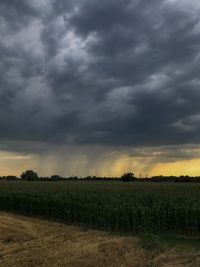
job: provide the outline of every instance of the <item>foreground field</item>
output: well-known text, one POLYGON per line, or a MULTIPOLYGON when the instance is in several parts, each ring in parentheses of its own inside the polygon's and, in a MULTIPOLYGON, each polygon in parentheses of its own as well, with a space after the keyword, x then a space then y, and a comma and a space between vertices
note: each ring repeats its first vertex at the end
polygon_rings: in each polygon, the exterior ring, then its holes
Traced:
POLYGON ((194 248, 188 248, 176 246, 164 249, 145 250, 142 246, 140 240, 136 238, 128 236, 116 236, 102 231, 90 230, 83 230, 77 227, 35 219, 20 216, 16 216, 4 213, 0 213, 0 266, 3 267, 56 267, 130 267, 196 267, 200 266, 200 253, 194 248))
POLYGON ((131 183, 115 182, 21 182, 10 182, 2 181, 0 184, 0 211, 5 211, 33 217, 36 216, 61 221, 70 224, 80 225, 86 227, 117 232, 136 233, 143 233, 145 232, 158 234, 171 233, 182 234, 195 237, 199 237, 200 231, 200 184, 155 183, 135 182, 131 183))

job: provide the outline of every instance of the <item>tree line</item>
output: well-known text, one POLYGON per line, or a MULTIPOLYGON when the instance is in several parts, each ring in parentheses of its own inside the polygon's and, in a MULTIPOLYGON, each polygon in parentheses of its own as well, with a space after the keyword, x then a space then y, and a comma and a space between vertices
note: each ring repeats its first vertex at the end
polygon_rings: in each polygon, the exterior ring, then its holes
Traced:
POLYGON ((147 178, 141 178, 143 177, 137 178, 132 172, 128 172, 124 173, 121 177, 109 177, 89 176, 81 178, 77 176, 63 177, 59 175, 45 176, 39 176, 36 171, 30 170, 28 170, 24 172, 18 177, 13 175, 4 176, 0 176, 0 180, 19 181, 118 181, 131 182, 135 181, 146 182, 173 182, 177 183, 180 182, 184 183, 187 182, 200 183, 200 176, 187 176, 189 175, 181 176, 154 176, 147 178))

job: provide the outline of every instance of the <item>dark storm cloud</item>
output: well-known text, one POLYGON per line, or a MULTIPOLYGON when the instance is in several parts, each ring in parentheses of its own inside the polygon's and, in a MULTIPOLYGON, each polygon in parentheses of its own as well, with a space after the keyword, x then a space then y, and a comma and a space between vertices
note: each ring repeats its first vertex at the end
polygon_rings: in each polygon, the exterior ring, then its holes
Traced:
POLYGON ((6 23, 6 25, 9 29, 10 33, 20 29, 21 25, 28 24, 33 17, 37 16, 37 12, 36 11, 31 4, 31 1, 27 0, 28 1, 9 0, 11 1, 2 0, 0 3, 0 12, 1 24, 2 24, 6 23))
POLYGON ((122 146, 157 146, 187 144, 199 144, 200 140, 199 132, 200 128, 200 82, 199 78, 200 68, 200 54, 199 50, 200 36, 200 6, 196 1, 132 0, 125 1, 119 0, 110 0, 106 1, 92 0, 77 1, 51 0, 13 1, 1 1, 0 6, 0 76, 0 138, 4 144, 4 148, 8 150, 24 150, 23 146, 14 145, 15 142, 41 142, 48 144, 88 144, 122 146))

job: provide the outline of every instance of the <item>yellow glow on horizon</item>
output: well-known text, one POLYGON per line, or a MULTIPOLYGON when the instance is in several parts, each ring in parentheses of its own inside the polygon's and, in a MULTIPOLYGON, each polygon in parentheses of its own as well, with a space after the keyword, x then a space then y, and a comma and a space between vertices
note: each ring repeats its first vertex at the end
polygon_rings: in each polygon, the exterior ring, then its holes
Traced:
POLYGON ((92 175, 107 176, 114 176, 119 177, 125 172, 132 172, 136 175, 140 172, 138 171, 144 168, 144 166, 137 160, 127 155, 123 154, 118 156, 114 158, 111 157, 106 159, 97 166, 96 166, 94 170, 92 170, 92 175))
POLYGON ((185 160, 169 163, 159 163, 154 165, 151 170, 149 174, 152 176, 157 175, 173 175, 178 176, 183 175, 196 176, 200 176, 200 159, 192 159, 190 160, 185 160))
POLYGON ((0 176, 14 175, 18 176, 24 171, 28 169, 35 169, 37 166, 37 161, 33 155, 25 155, 12 152, 0 151, 0 167, 1 165, 0 172, 0 176))
POLYGON ((94 157, 88 158, 87 154, 83 155, 70 152, 70 156, 64 153, 58 153, 51 153, 40 155, 42 156, 31 154, 27 155, 13 152, 0 151, 0 176, 13 175, 19 176, 24 171, 28 169, 32 169, 42 176, 49 176, 54 174, 58 174, 65 177, 74 176, 84 177, 85 176, 90 175, 110 177, 114 176, 119 177, 126 171, 134 173, 138 178, 141 172, 143 176, 166 175, 172 175, 179 176, 181 175, 200 176, 200 158, 196 158, 189 160, 179 160, 175 162, 159 162, 159 153, 155 152, 148 157, 135 157, 129 154, 123 153, 107 153, 103 154, 98 158, 94 157), (156 161, 153 159, 156 154, 156 161))

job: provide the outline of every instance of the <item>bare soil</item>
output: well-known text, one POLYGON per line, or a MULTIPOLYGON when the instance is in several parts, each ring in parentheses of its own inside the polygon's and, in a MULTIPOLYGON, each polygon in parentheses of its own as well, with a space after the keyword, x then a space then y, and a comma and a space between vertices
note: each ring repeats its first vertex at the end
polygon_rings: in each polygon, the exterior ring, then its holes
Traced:
POLYGON ((169 248, 163 251, 155 250, 146 250, 142 248, 140 240, 136 237, 120 236, 116 236, 102 231, 90 230, 84 230, 78 227, 64 225, 64 224, 35 219, 3 213, 0 213, 0 267, 81 267, 159 267, 200 267, 200 252, 193 248, 181 249, 177 247, 169 248))

